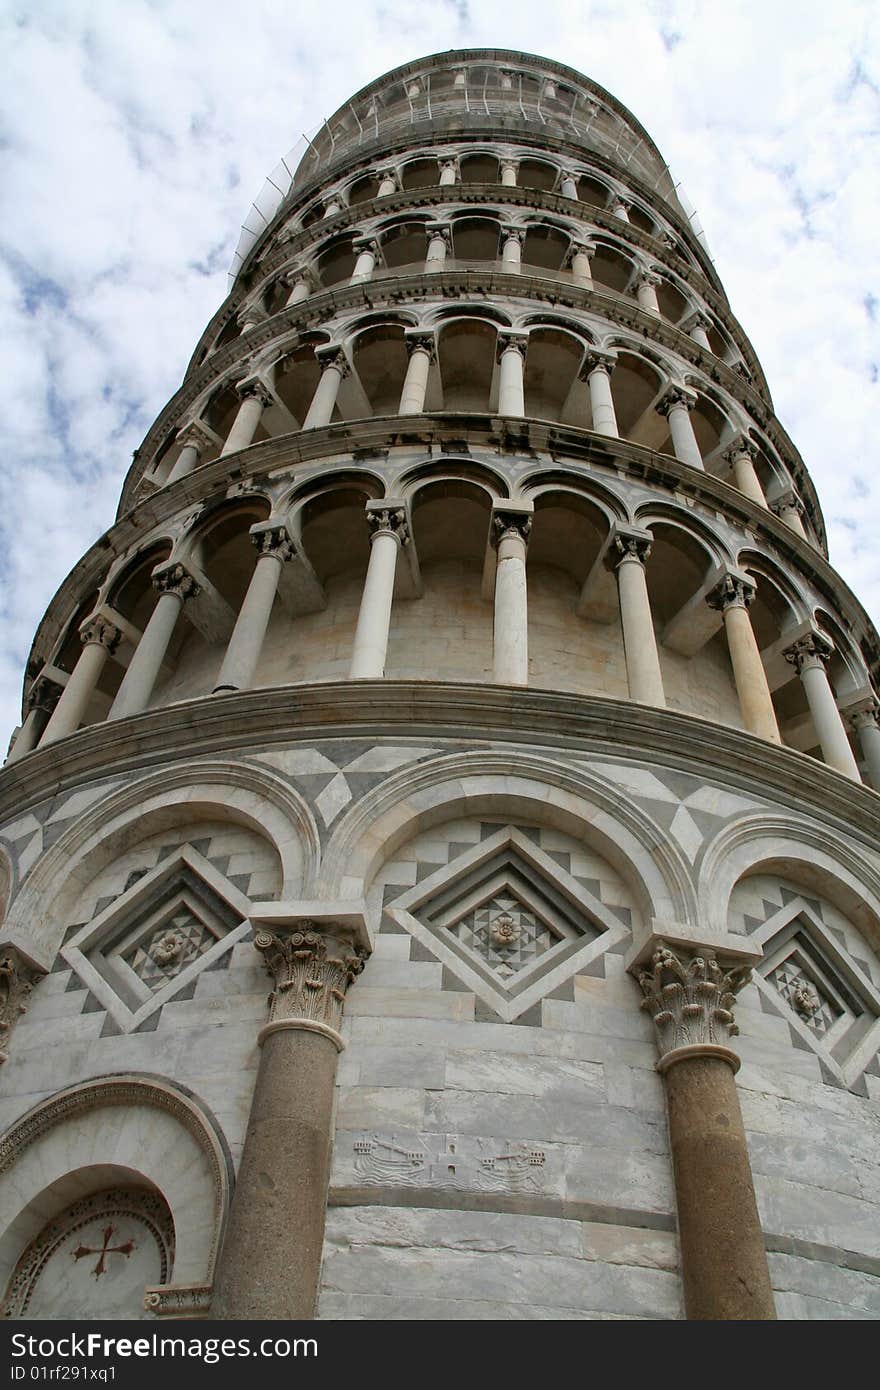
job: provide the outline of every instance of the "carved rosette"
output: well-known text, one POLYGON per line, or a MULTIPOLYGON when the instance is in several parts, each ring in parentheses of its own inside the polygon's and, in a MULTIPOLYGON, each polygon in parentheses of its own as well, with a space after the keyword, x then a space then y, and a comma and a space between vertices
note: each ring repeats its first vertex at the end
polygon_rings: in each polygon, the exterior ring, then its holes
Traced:
POLYGON ((644 996, 640 1007, 652 1015, 661 1064, 673 1052, 682 1048, 726 1048, 727 1041, 738 1034, 733 1012, 735 996, 751 979, 751 970, 744 967, 723 968, 711 951, 692 953, 662 945, 653 953, 650 970, 640 972, 637 977, 644 996))
POLYGON ((31 992, 44 973, 27 961, 15 947, 7 946, 0 949, 0 1064, 7 1059, 9 1039, 16 1022, 26 1010, 31 992))
POLYGON ((401 508, 369 510, 366 515, 371 541, 381 534, 392 534, 403 547, 410 541, 405 509, 401 508))
POLYGON ((260 929, 255 934, 254 945, 262 954, 265 966, 273 978, 274 988, 269 1000, 269 1025, 283 1023, 318 1024, 338 1034, 348 987, 362 970, 367 957, 367 951, 352 944, 350 937, 329 934, 305 922, 300 929, 281 933, 260 929))
POLYGON ((152 585, 162 594, 172 593, 183 602, 198 595, 200 591, 200 587, 197 582, 181 563, 171 565, 152 576, 152 585))

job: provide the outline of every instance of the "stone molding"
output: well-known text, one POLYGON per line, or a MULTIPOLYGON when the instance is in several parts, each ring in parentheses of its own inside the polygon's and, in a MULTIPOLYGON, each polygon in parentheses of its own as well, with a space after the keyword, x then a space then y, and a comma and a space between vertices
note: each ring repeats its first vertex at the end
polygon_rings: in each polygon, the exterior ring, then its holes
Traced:
POLYGON ((730 1053, 725 1043, 740 1032, 733 1015, 735 996, 751 979, 751 968, 735 965, 724 968, 710 949, 695 948, 694 953, 662 943, 653 953, 650 970, 640 970, 636 977, 644 996, 640 1007, 652 1016, 661 1064, 674 1052, 688 1048, 688 1055, 730 1053))
POLYGON ((7 1060, 10 1037, 20 1016, 26 1012, 30 996, 34 988, 45 973, 30 961, 15 946, 7 945, 0 949, 0 1064, 7 1060))

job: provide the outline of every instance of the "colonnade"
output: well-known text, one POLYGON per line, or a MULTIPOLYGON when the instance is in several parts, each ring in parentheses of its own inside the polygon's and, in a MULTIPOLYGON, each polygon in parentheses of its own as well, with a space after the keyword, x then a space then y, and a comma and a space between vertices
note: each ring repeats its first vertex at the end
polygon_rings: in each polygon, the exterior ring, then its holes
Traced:
MULTIPOLYGON (((629 697, 637 703, 664 709, 666 700, 646 570, 653 540, 652 532, 615 522, 596 565, 615 575, 629 697)), ((527 552, 532 522, 531 503, 497 503, 491 512, 489 541, 495 552, 493 651, 493 679, 496 684, 524 687, 528 684, 528 613, 527 552)), ((383 679, 392 620, 398 557, 412 543, 405 501, 384 499, 367 503, 370 549, 349 668, 349 679, 383 679)), ((284 564, 295 557, 297 551, 283 522, 271 520, 250 527, 258 559, 226 647, 213 692, 250 689, 255 678, 284 564)), ((755 584, 742 571, 722 569, 704 600, 721 614, 743 725, 746 731, 775 744, 782 743, 769 684, 748 611, 756 593, 755 584)), ((169 561, 155 570, 151 579, 159 598, 131 657, 107 718, 114 721, 148 709, 173 635, 185 603, 200 593, 200 583, 184 562, 169 561)), ((75 731, 82 722, 105 665, 123 641, 123 633, 100 612, 81 625, 82 652, 40 734, 40 714, 46 698, 28 716, 15 757, 37 744, 44 747, 75 731)), ((824 762, 854 781, 862 780, 826 669, 834 645, 815 628, 799 636, 783 653, 800 677, 824 762)), ((852 726, 858 734, 873 784, 880 790, 880 733, 875 702, 861 705, 852 726)), ((425 355, 416 345, 410 362, 425 355)), ((514 344, 503 355, 520 356, 514 344)))

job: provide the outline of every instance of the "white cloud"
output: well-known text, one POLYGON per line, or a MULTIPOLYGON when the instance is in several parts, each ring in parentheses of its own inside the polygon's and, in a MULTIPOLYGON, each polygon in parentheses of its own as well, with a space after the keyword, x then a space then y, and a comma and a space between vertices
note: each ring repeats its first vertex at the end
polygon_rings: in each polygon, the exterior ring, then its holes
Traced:
POLYGON ((282 153, 359 87, 398 63, 453 46, 504 46, 556 56, 595 78, 630 108, 659 145, 698 210, 731 303, 763 362, 778 412, 813 475, 827 519, 834 564, 876 618, 880 613, 880 562, 875 541, 880 515, 874 422, 878 405, 879 324, 864 309, 867 295, 880 300, 877 267, 877 147, 880 130, 880 21, 870 0, 705 4, 702 0, 618 0, 605 4, 560 0, 549 8, 518 0, 413 4, 408 0, 308 6, 253 0, 246 11, 230 0, 65 0, 65 4, 18 0, 0 22, 6 65, 0 100, 6 145, 0 269, 3 471, 0 481, 3 595, 0 647, 0 730, 17 723, 22 673, 33 632, 52 594, 83 551, 111 521, 130 454, 179 382, 197 337, 226 294, 226 271, 249 203, 282 153))

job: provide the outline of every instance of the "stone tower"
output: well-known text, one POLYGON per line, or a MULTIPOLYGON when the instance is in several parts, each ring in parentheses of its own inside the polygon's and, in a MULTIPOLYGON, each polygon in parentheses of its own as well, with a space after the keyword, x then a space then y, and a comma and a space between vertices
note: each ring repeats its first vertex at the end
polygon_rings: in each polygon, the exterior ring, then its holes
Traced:
POLYGON ((8 1317, 769 1318, 784 1317, 866 1317, 879 1314, 880 768, 876 630, 827 560, 823 519, 809 475, 774 413, 766 379, 648 134, 615 98, 567 66, 522 53, 484 50, 442 54, 392 71, 347 101, 310 143, 265 231, 243 247, 233 286, 127 473, 117 520, 62 584, 34 638, 21 728, 0 779, 0 1044, 0 1283, 8 1317))

